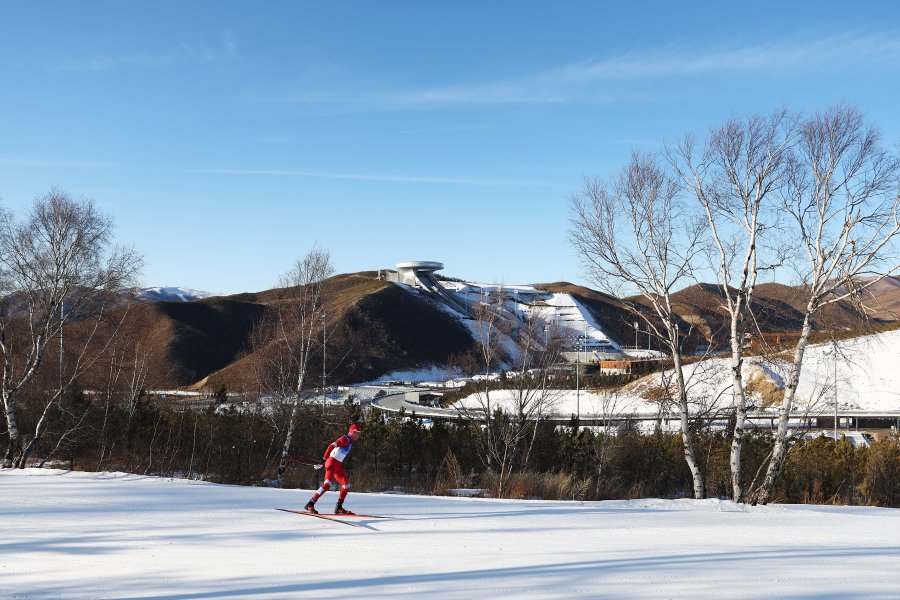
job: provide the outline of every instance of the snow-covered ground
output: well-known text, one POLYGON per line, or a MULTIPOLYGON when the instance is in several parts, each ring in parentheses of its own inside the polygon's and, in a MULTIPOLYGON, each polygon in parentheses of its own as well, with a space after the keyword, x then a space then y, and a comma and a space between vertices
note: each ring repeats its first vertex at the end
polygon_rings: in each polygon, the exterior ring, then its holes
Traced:
MULTIPOLYGON (((840 410, 900 414, 900 330, 840 341, 836 355, 832 344, 810 345, 807 350, 797 394, 796 414, 831 414, 834 409, 834 395, 836 390, 840 410)), ((671 381, 671 374, 661 375, 656 373, 620 390, 597 393, 584 390, 555 390, 549 394, 545 413, 554 412, 565 416, 573 414, 601 418, 624 414, 651 417, 666 413, 666 407, 647 399, 653 396, 653 389, 662 387, 664 379, 671 381)), ((692 414, 713 407, 723 410, 732 405, 730 362, 725 359, 712 359, 685 367, 692 414)), ((787 365, 783 362, 748 358, 743 365, 744 380, 751 383, 750 401, 754 406, 765 406, 758 385, 765 382, 783 390, 787 376, 787 365)), ((514 391, 491 392, 492 406, 502 406, 505 410, 514 412, 514 391)), ((475 408, 483 405, 483 397, 471 396, 458 403, 475 408)), ((768 411, 777 415, 777 406, 769 406, 768 411)), ((668 406, 668 414, 674 414, 675 406, 668 406)))
POLYGON ((838 403, 845 408, 872 411, 900 411, 900 330, 849 339, 837 343, 837 354, 831 344, 814 345, 808 349, 798 391, 799 396, 810 399, 824 395, 824 402, 831 402, 836 380, 838 403))
MULTIPOLYGON (((32 469, 0 472, 0 598, 49 598, 376 598, 900 598, 900 511, 891 509, 778 505, 754 508, 718 500, 648 500, 593 502, 514 501, 350 493, 347 505, 359 512, 404 516, 404 520, 359 520, 363 529, 272 509, 277 507, 298 508, 308 499, 308 491, 239 487, 116 473, 88 473, 32 469)), ((334 492, 320 500, 320 508, 331 507, 334 492)))

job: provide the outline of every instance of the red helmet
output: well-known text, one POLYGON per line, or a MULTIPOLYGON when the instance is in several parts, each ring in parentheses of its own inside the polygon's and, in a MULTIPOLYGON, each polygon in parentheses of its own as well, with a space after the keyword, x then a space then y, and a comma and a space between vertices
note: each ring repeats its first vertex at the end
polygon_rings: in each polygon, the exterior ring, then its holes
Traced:
POLYGON ((350 426, 348 433, 350 434, 355 433, 353 432, 361 433, 361 429, 358 424, 354 423, 350 426))

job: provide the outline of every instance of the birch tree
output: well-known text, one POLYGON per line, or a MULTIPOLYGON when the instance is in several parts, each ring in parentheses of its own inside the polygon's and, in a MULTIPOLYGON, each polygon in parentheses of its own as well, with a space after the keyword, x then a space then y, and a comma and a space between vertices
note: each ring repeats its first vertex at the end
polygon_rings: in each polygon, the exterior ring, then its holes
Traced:
POLYGON ((730 365, 735 422, 730 453, 731 482, 733 499, 739 502, 743 497, 741 454, 748 406, 742 372, 746 339, 753 326, 752 302, 760 270, 778 267, 777 252, 769 263, 760 249, 775 225, 775 196, 784 183, 784 166, 793 138, 791 117, 783 110, 766 117, 757 115, 744 121, 733 119, 711 131, 701 148, 690 134, 678 143, 667 148, 667 157, 686 191, 698 202, 706 218, 710 233, 710 259, 729 319, 730 365))
POLYGON ((49 193, 36 199, 28 215, 20 223, 7 211, 0 213, 0 358, 2 365, 0 376, 0 396, 6 420, 8 439, 3 468, 23 468, 45 430, 50 411, 73 385, 96 361, 116 335, 117 327, 100 340, 98 331, 111 306, 121 301, 118 291, 131 283, 141 265, 141 259, 133 250, 113 245, 113 222, 101 213, 90 200, 75 200, 62 190, 52 189, 49 193), (44 361, 51 343, 58 340, 61 346, 58 385, 40 394, 36 421, 29 431, 22 431, 18 416, 23 393, 39 371, 47 366, 44 361), (65 326, 77 321, 84 332, 78 344, 70 344, 64 365, 62 343, 65 326))
POLYGON ((651 314, 637 310, 634 315, 643 320, 670 353, 673 361, 677 405, 680 414, 681 434, 686 462, 692 475, 694 497, 703 498, 706 493, 705 478, 696 459, 690 423, 690 411, 683 364, 683 338, 678 327, 679 319, 673 308, 671 296, 675 290, 691 280, 697 256, 701 250, 706 222, 702 215, 690 210, 679 198, 678 184, 661 166, 657 156, 634 154, 626 167, 609 183, 598 180, 587 181, 584 190, 570 199, 573 213, 571 240, 582 260, 590 279, 614 294, 625 288, 640 295, 650 308, 651 314))
POLYGON ((505 483, 510 473, 511 440, 509 434, 509 416, 497 401, 492 385, 493 372, 499 369, 508 358, 502 338, 509 335, 511 329, 503 317, 504 311, 502 293, 493 293, 487 288, 483 288, 479 299, 472 307, 474 318, 473 336, 476 343, 477 365, 481 370, 480 375, 482 388, 465 402, 458 404, 457 409, 464 418, 473 420, 481 424, 477 438, 479 455, 485 467, 498 471, 498 495, 502 496, 505 483))
POLYGON ((788 442, 788 425, 792 414, 806 350, 816 314, 827 305, 854 298, 881 278, 900 269, 893 243, 900 229, 898 210, 900 206, 900 166, 896 152, 890 152, 883 147, 879 130, 867 124, 860 110, 849 106, 836 106, 805 120, 800 124, 797 143, 788 168, 787 183, 781 207, 791 224, 789 236, 799 247, 801 256, 797 266, 806 304, 801 332, 792 354, 781 404, 773 448, 762 484, 753 492, 752 501, 765 504, 770 501, 774 487, 783 468, 788 442))
POLYGON ((288 459, 303 405, 303 395, 313 383, 313 358, 324 351, 323 333, 325 321, 325 280, 334 273, 329 252, 316 247, 296 262, 292 269, 282 277, 279 284, 281 295, 274 305, 272 315, 259 324, 254 334, 255 342, 264 348, 258 370, 258 380, 263 390, 289 402, 289 413, 280 454, 275 485, 281 488, 289 463, 288 459))

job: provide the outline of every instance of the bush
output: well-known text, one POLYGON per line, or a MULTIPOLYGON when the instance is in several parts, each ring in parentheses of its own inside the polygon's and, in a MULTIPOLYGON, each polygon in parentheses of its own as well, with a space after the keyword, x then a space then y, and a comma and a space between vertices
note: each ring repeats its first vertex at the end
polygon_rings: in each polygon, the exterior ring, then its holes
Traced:
POLYGON ((900 504, 900 437, 878 440, 869 450, 865 468, 865 478, 861 487, 861 491, 867 503, 883 506, 896 507, 900 504))

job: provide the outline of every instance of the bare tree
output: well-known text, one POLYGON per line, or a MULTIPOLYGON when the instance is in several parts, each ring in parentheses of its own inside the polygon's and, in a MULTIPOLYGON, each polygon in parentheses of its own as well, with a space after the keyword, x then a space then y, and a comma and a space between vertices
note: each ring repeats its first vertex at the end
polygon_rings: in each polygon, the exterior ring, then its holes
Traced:
POLYGON ((706 216, 710 232, 710 258, 722 292, 723 306, 729 317, 730 363, 735 419, 730 455, 732 493, 735 502, 743 499, 741 454, 748 406, 742 372, 746 340, 754 322, 751 306, 760 270, 775 268, 779 262, 777 252, 769 263, 760 253, 765 237, 775 226, 775 195, 784 184, 784 165, 793 139, 790 115, 783 110, 767 117, 756 115, 744 121, 732 119, 710 133, 703 147, 699 148, 693 136, 686 136, 681 142, 667 148, 667 157, 686 191, 697 200, 706 216))
POLYGON ((493 372, 501 367, 508 357, 502 340, 510 333, 509 323, 504 317, 503 297, 499 290, 494 294, 487 288, 483 288, 479 300, 473 305, 474 325, 477 359, 471 366, 481 369, 482 388, 465 402, 456 405, 462 417, 479 422, 481 426, 478 437, 479 455, 485 467, 498 470, 498 495, 502 496, 505 482, 510 474, 509 466, 512 450, 510 433, 511 429, 509 415, 502 410, 502 405, 497 403, 492 386, 493 372))
POLYGON ((783 466, 787 448, 787 430, 814 319, 823 307, 847 299, 858 298, 860 293, 886 275, 900 269, 891 245, 900 228, 900 186, 897 181, 900 170, 897 155, 884 149, 879 131, 868 125, 858 108, 837 106, 804 120, 799 127, 798 141, 787 172, 787 186, 781 207, 791 224, 790 237, 799 246, 802 257, 797 267, 799 277, 804 286, 806 305, 801 333, 794 349, 781 404, 773 449, 763 482, 753 493, 753 502, 768 503, 783 466))
POLYGON ((280 455, 275 485, 282 487, 295 432, 303 404, 303 395, 313 385, 313 357, 324 351, 323 331, 325 324, 325 280, 334 273, 329 251, 314 247, 282 277, 279 285, 281 294, 274 305, 272 314, 258 324, 253 336, 255 345, 263 351, 258 353, 257 379, 263 393, 271 394, 289 403, 289 414, 280 455))
POLYGON ((90 368, 115 336, 116 327, 104 340, 97 340, 97 334, 110 306, 121 299, 114 293, 130 283, 142 263, 133 250, 112 245, 113 227, 111 220, 98 211, 91 200, 75 200, 61 190, 53 189, 46 195, 36 199, 28 216, 21 223, 5 210, 0 217, 0 352, 2 359, 0 390, 9 439, 2 467, 23 467, 46 427, 48 414, 74 382, 90 368), (87 332, 76 347, 71 348, 65 366, 61 347, 58 386, 38 396, 42 398, 36 423, 30 432, 21 432, 18 414, 23 392, 42 367, 50 344, 57 339, 62 340, 66 325, 78 321, 87 332))
POLYGON ((475 321, 474 331, 479 355, 478 365, 482 370, 483 388, 457 406, 461 416, 479 422, 479 454, 486 468, 497 471, 498 495, 503 496, 512 473, 528 469, 540 424, 554 409, 560 391, 549 384, 554 368, 561 362, 563 345, 557 331, 539 315, 535 307, 509 308, 510 299, 500 287, 494 293, 486 289, 474 307, 475 321), (508 368, 502 381, 492 382, 493 372, 502 367, 508 368))
POLYGON ((582 259, 590 278, 603 288, 615 293, 623 287, 636 291, 650 307, 649 313, 639 310, 634 314, 646 323, 672 356, 685 458, 692 475, 695 498, 705 498, 705 479, 695 456, 690 424, 690 412, 683 368, 682 335, 678 327, 679 319, 672 305, 672 292, 691 278, 697 255, 701 250, 706 222, 702 215, 692 213, 678 197, 678 185, 660 166, 656 156, 634 154, 630 162, 610 184, 595 180, 587 182, 582 193, 571 198, 573 214, 571 240, 582 259))
POLYGON ((514 405, 516 416, 516 426, 525 440, 524 457, 521 462, 521 470, 527 470, 540 426, 541 421, 555 412, 561 392, 551 383, 562 360, 565 341, 554 326, 538 316, 529 312, 525 314, 519 329, 519 343, 520 355, 517 361, 516 378, 514 386, 514 405))

